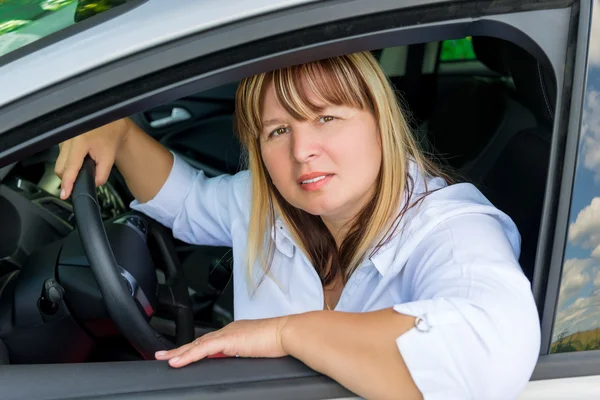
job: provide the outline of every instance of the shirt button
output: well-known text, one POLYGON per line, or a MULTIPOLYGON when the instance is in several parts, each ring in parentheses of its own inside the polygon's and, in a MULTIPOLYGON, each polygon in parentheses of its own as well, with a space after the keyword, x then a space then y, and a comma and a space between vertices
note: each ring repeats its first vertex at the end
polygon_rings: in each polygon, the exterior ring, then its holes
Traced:
POLYGON ((416 329, 422 332, 428 332, 431 330, 431 326, 427 320, 427 315, 422 315, 424 316, 418 316, 415 318, 414 325, 416 329))

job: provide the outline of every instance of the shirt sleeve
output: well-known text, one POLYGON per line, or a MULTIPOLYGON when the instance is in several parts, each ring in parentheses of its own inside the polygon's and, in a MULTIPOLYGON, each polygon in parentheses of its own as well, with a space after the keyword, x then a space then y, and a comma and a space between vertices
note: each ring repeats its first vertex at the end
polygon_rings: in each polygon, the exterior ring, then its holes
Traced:
POLYGON ((194 168, 174 153, 174 163, 167 179, 155 197, 150 201, 142 203, 135 200, 131 203, 130 207, 149 216, 172 230, 174 237, 191 244, 218 246, 232 246, 231 230, 233 221, 244 217, 245 211, 239 198, 248 197, 243 192, 247 185, 248 175, 246 170, 235 175, 225 175, 209 178, 200 170, 194 168))
POLYGON ((414 251, 404 268, 405 277, 410 283, 410 302, 394 305, 394 311, 416 317, 414 328, 397 338, 396 343, 413 379, 426 400, 451 399, 515 399, 529 381, 539 355, 540 343, 540 330, 539 319, 529 282, 519 266, 518 258, 499 221, 491 215, 479 214, 465 214, 442 222, 414 251))

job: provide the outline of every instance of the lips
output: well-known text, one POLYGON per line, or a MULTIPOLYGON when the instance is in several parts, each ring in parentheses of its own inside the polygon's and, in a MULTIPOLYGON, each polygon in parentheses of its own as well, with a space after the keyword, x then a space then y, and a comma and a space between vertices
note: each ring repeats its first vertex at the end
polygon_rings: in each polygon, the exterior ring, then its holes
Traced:
POLYGON ((302 190, 309 191, 315 191, 320 189, 328 183, 334 175, 329 173, 323 172, 316 172, 308 174, 303 175, 297 180, 302 190))
POLYGON ((333 174, 331 174, 326 172, 312 172, 314 173, 306 174, 302 175, 297 181, 297 183, 301 184, 312 183, 306 181, 314 181, 319 179, 323 179, 328 176, 333 174))

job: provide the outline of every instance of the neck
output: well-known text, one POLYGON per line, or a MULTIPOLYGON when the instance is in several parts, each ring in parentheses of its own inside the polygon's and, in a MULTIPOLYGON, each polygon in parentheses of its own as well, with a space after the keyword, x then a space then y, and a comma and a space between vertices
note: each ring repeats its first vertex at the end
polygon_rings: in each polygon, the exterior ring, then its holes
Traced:
POLYGON ((346 236, 351 225, 350 219, 344 219, 328 218, 322 217, 323 222, 330 232, 334 238, 338 249, 346 236))

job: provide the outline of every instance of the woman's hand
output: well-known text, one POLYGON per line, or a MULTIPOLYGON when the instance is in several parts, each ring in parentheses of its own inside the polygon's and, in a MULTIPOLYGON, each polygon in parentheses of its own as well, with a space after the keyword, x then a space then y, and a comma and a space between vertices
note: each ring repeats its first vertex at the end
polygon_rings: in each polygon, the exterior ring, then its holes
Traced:
POLYGON ((256 320, 242 320, 233 322, 217 331, 206 334, 190 343, 169 351, 160 351, 155 354, 157 360, 168 360, 171 367, 182 367, 188 364, 219 353, 229 356, 271 358, 282 357, 288 355, 283 348, 281 339, 283 327, 285 326, 288 317, 275 318, 256 320))
POLYGON ((70 196, 76 178, 82 166, 85 157, 89 154, 96 164, 96 171, 95 182, 96 186, 103 185, 107 181, 119 149, 122 145, 127 136, 132 122, 127 119, 121 119, 68 140, 60 144, 60 152, 56 162, 55 171, 56 175, 61 178, 61 192, 60 197, 64 200, 70 196))

